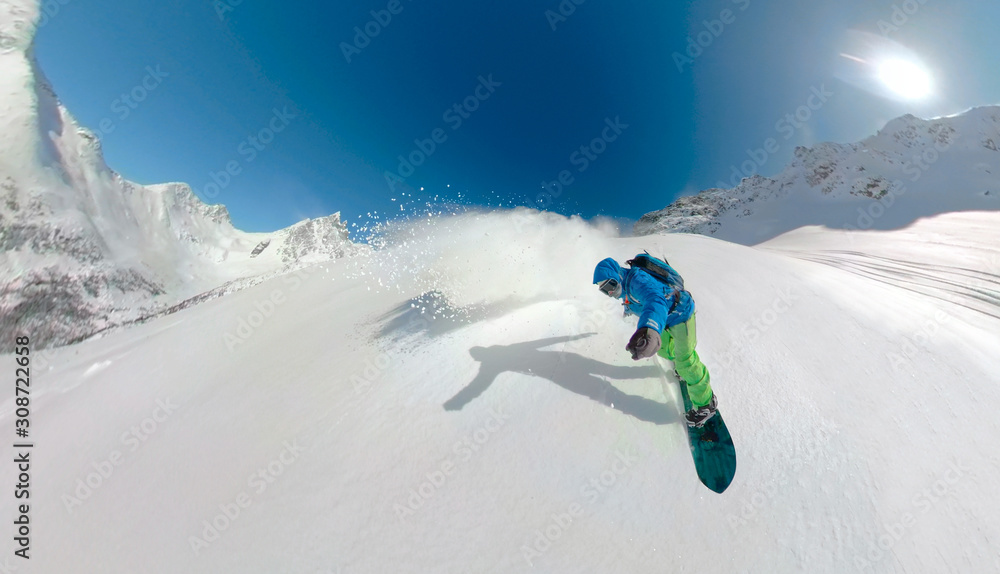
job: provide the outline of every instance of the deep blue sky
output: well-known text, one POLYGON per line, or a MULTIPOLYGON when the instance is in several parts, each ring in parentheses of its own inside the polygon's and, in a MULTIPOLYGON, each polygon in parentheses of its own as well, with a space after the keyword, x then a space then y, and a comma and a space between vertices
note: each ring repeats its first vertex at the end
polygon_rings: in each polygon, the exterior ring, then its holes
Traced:
POLYGON ((776 173, 790 160, 795 145, 860 140, 903 112, 932 117, 1000 101, 1000 79, 995 66, 1000 8, 995 1, 783 0, 712 0, 689 2, 587 0, 553 30, 545 11, 559 11, 560 1, 471 1, 399 0, 402 10, 348 63, 342 50, 389 0, 273 2, 200 0, 73 0, 45 21, 37 40, 38 59, 62 100, 85 127, 113 126, 102 137, 109 166, 140 183, 187 181, 205 201, 227 204, 237 226, 252 231, 274 230, 302 219, 342 211, 347 221, 364 221, 370 211, 390 216, 417 211, 427 199, 477 205, 534 205, 543 183, 570 169, 575 179, 547 209, 567 214, 633 218, 732 177, 732 171, 769 138, 779 140, 779 150, 753 169, 764 176, 776 173), (848 28, 887 36, 918 53, 937 78, 935 97, 923 102, 900 102, 874 95, 835 78, 833 66, 848 28), (448 139, 393 193, 383 177, 439 127, 448 139), (608 118, 629 125, 582 173, 571 154, 603 133, 608 118), (732 12, 717 38, 679 72, 674 56, 728 8, 732 12), (475 93, 480 75, 501 83, 458 128, 443 112, 475 93), (786 139, 775 123, 808 101, 813 87, 834 94, 786 139), (249 142, 285 107, 297 116, 267 145, 249 142), (215 195, 210 183, 229 163, 240 171, 215 195), (897 30, 879 30, 879 21, 891 22, 894 5, 911 10, 897 30), (145 81, 154 88, 130 107, 120 97, 145 81), (147 77, 147 68, 169 74, 158 81, 147 77))

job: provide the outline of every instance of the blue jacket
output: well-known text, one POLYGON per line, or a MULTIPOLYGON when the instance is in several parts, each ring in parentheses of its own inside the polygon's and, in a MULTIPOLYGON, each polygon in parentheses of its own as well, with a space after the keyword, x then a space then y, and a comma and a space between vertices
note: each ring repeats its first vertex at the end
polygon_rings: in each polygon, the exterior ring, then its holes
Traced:
POLYGON ((612 257, 601 261, 595 269, 593 283, 598 284, 610 278, 617 279, 623 287, 621 296, 627 315, 639 315, 638 328, 649 327, 660 333, 666 328, 686 322, 693 314, 695 310, 694 300, 687 291, 675 291, 642 269, 622 268, 612 257))

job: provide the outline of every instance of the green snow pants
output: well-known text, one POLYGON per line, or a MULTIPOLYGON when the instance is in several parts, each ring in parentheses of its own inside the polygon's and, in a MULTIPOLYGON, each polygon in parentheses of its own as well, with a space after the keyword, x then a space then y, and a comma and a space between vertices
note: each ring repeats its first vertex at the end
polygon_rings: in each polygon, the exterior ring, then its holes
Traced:
POLYGON ((710 376, 708 370, 701 361, 696 351, 696 337, 695 316, 694 313, 687 322, 670 327, 662 332, 662 344, 658 354, 674 363, 675 368, 681 379, 687 383, 689 396, 694 407, 701 407, 707 405, 710 401, 713 393, 710 383, 710 376))

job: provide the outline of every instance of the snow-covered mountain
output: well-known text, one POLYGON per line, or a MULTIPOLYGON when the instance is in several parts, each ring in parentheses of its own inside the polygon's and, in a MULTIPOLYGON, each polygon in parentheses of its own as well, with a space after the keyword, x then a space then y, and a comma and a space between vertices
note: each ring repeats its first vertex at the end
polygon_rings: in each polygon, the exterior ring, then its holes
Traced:
POLYGON ((772 179, 758 175, 743 179, 734 189, 713 188, 692 196, 682 197, 664 209, 644 216, 633 227, 637 235, 672 232, 698 233, 744 244, 756 244, 804 225, 822 225, 835 229, 896 229, 921 218, 958 210, 1000 210, 1000 106, 974 108, 957 116, 926 120, 907 115, 891 121, 876 135, 854 144, 824 143, 811 148, 797 147, 793 162, 772 179))
POLYGON ((39 8, 34 0, 0 0, 0 205, 0 351, 11 349, 15 331, 31 332, 38 346, 68 343, 107 328, 153 315, 197 296, 228 291, 260 281, 263 277, 312 263, 338 258, 356 250, 339 215, 305 221, 274 233, 245 233, 233 227, 225 206, 203 204, 184 183, 142 186, 125 180, 104 163, 99 139, 88 129, 78 124, 57 98, 33 58, 31 47, 39 8))

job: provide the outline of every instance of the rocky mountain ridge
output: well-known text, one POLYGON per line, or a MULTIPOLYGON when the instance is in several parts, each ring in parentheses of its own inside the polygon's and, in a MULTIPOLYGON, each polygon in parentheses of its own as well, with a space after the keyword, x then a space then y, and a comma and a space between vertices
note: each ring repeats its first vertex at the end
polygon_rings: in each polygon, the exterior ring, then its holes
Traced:
POLYGON ((17 334, 30 334, 35 348, 67 344, 112 327, 150 317, 188 301, 206 299, 205 294, 225 293, 263 277, 288 272, 306 265, 348 256, 363 247, 353 244, 339 215, 307 220, 273 233, 247 233, 234 228, 225 206, 202 203, 187 184, 177 183, 144 186, 128 181, 105 164, 98 136, 77 122, 59 100, 34 59, 31 47, 40 9, 36 0, 0 0, 0 135, 0 352, 9 351, 17 334), (266 242, 268 247, 253 254, 256 247, 266 242))
POLYGON ((702 234, 746 244, 755 244, 804 225, 821 225, 841 229, 889 229, 905 226, 918 218, 951 211, 1000 209, 1000 106, 975 108, 955 116, 926 120, 908 114, 891 121, 874 136, 853 144, 824 143, 811 147, 797 147, 792 162, 780 173, 772 177, 753 175, 731 189, 713 188, 677 200, 662 210, 644 215, 634 226, 636 235, 677 232, 702 234))

